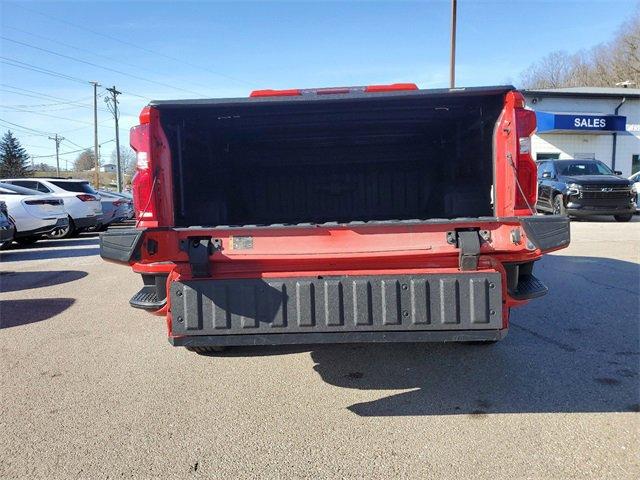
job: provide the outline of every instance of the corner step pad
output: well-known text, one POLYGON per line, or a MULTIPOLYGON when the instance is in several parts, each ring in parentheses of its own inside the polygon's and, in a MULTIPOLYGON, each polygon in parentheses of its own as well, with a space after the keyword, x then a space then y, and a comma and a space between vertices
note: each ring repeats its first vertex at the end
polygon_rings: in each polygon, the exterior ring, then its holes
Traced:
POLYGON ((129 302, 132 307, 148 310, 156 310, 162 308, 166 303, 166 298, 159 300, 157 294, 155 284, 150 286, 145 286, 131 298, 129 302))
POLYGON ((548 288, 538 279, 534 275, 526 274, 519 277, 517 286, 515 292, 510 292, 513 297, 518 300, 523 300, 537 298, 543 296, 548 292, 548 288))

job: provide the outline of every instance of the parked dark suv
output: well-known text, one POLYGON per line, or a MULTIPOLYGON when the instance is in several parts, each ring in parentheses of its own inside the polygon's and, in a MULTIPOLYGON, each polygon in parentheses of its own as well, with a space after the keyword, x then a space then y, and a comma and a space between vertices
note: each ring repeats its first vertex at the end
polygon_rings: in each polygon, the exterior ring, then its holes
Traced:
POLYGON ((603 163, 597 160, 546 160, 538 163, 538 200, 536 206, 539 211, 548 212, 559 215, 579 216, 583 215, 613 215, 617 221, 625 222, 631 219, 636 209, 633 182, 620 176, 621 172, 613 171, 603 163))

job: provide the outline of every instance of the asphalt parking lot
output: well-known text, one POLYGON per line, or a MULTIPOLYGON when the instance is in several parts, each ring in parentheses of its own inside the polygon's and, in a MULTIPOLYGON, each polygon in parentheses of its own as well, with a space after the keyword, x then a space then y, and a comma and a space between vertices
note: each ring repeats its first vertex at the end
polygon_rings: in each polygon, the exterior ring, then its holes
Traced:
POLYGON ((220 356, 202 356, 168 345, 163 319, 130 308, 127 301, 139 288, 139 277, 126 268, 100 261, 97 236, 85 235, 76 239, 40 242, 33 248, 0 252, 2 296, 0 342, 0 478, 114 478, 187 477, 218 478, 281 477, 434 478, 640 478, 640 385, 640 217, 629 223, 589 221, 572 222, 572 247, 548 256, 538 264, 538 275, 551 288, 548 296, 514 312, 508 338, 494 346, 420 344, 311 346, 291 348, 247 348, 232 350, 220 356))

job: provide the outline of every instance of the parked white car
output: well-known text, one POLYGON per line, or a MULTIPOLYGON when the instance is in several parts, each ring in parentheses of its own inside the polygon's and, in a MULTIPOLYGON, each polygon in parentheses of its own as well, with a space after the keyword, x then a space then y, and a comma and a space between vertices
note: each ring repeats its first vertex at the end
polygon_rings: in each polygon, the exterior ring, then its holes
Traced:
POLYGON ((4 179, 0 180, 2 182, 24 187, 54 196, 63 200, 65 209, 68 215, 69 223, 66 228, 58 229, 47 235, 53 238, 63 238, 68 237, 78 232, 99 225, 102 211, 99 195, 86 180, 76 179, 42 178, 22 178, 20 179, 4 179))
POLYGON ((633 186, 636 193, 635 192, 636 211, 640 213, 640 172, 637 172, 628 179, 634 182, 633 186))
POLYGON ((15 185, 0 182, 0 200, 6 204, 8 215, 15 228, 13 240, 19 244, 24 245, 32 244, 44 235, 52 233, 57 229, 68 229, 68 216, 65 210, 63 200, 59 198, 15 185))

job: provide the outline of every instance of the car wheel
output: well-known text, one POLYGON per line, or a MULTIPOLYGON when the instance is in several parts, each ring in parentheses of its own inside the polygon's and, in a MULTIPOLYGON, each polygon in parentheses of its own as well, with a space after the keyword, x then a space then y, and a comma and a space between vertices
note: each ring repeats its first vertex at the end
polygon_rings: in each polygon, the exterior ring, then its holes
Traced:
POLYGON ((15 242, 24 247, 26 246, 30 246, 37 242, 41 237, 39 236, 31 236, 27 237, 23 237, 14 239, 15 242))
POLYGON ((563 196, 561 194, 557 194, 559 195, 554 196, 553 203, 553 214, 556 215, 566 215, 566 210, 564 204, 563 196))
POLYGON ((69 216, 69 222, 68 226, 64 227, 60 227, 55 229, 51 232, 45 235, 46 237, 54 239, 59 239, 68 238, 72 236, 75 232, 75 227, 72 219, 69 216))
POLYGON ((185 348, 189 351, 194 352, 198 354, 205 355, 216 353, 224 352, 226 350, 226 346, 215 346, 195 347, 191 347, 189 346, 185 348))
POLYGON ((623 215, 615 215, 614 217, 616 221, 621 222, 627 222, 631 220, 633 216, 633 214, 625 214, 623 215))

